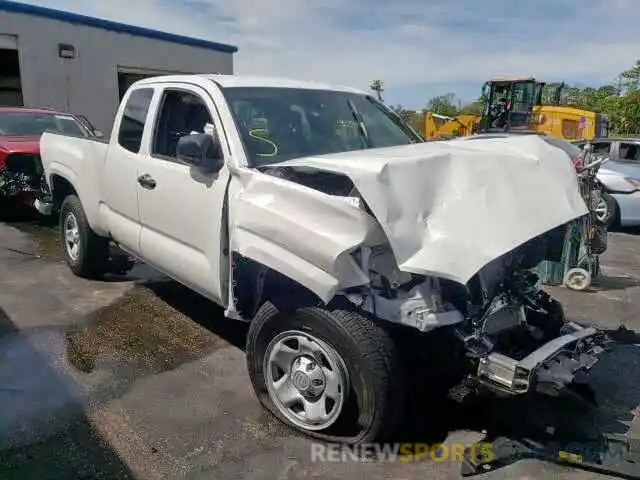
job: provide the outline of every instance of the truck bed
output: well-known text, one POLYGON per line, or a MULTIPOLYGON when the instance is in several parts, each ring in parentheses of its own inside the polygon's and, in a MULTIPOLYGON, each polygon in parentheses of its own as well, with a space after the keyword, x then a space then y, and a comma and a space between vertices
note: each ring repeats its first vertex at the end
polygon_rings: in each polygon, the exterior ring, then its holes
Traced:
POLYGON ((40 142, 41 157, 48 184, 52 190, 59 176, 69 182, 73 188, 83 200, 83 206, 90 224, 96 229, 98 207, 101 199, 102 189, 102 173, 109 144, 102 139, 71 136, 56 133, 46 132, 42 135, 40 142))

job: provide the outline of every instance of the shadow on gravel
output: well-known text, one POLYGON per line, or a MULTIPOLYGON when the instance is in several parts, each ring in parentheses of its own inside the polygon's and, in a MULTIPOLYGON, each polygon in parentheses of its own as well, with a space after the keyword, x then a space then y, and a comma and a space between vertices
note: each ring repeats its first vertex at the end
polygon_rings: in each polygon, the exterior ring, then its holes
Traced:
POLYGON ((640 286, 640 279, 631 277, 615 276, 606 275, 601 278, 598 278, 593 284, 593 291, 605 291, 624 290, 628 288, 636 287, 640 286))
POLYGON ((38 212, 23 205, 11 203, 0 207, 0 222, 4 222, 10 226, 22 232, 31 236, 35 245, 35 254, 46 260, 55 261, 63 260, 57 225, 58 221, 57 216, 46 217, 38 214, 38 212))
POLYGON ((247 323, 226 318, 222 309, 218 306, 204 297, 181 285, 171 281, 150 283, 146 286, 160 299, 169 305, 214 334, 223 338, 232 345, 244 351, 248 327, 247 323))
POLYGON ((618 227, 611 230, 609 231, 612 232, 623 233, 633 235, 640 235, 640 227, 618 227))
MULTIPOLYGON (((400 442, 415 442, 433 445, 443 442, 454 431, 478 432, 479 438, 484 434, 487 442, 502 437, 520 440, 536 441, 543 445, 573 443, 588 451, 601 444, 604 435, 628 435, 640 404, 640 350, 640 335, 630 330, 620 329, 609 332, 618 344, 596 364, 585 381, 574 385, 558 398, 536 395, 525 398, 498 398, 492 395, 477 398, 464 404, 455 403, 434 394, 435 387, 433 369, 429 369, 429 363, 436 365, 452 361, 447 353, 433 353, 431 362, 410 364, 406 368, 409 401, 406 407, 404 420, 394 440, 400 442)), ((159 297, 201 325, 243 349, 246 328, 244 324, 224 319, 220 310, 205 299, 183 287, 165 283, 151 287, 159 297)), ((614 280, 606 286, 612 288, 618 285, 614 280)), ((515 462, 517 458, 505 461, 505 465, 515 462)), ((634 432, 631 436, 640 437, 640 432, 634 432)))
POLYGON ((35 209, 23 202, 12 199, 2 199, 2 203, 0 203, 0 221, 19 224, 36 222, 42 225, 54 226, 57 225, 58 218, 54 215, 50 216, 42 216, 35 209))
MULTIPOLYGON (((590 376, 593 392, 578 387, 562 398, 535 396, 528 399, 516 398, 499 399, 492 396, 477 399, 463 405, 434 396, 434 380, 427 363, 407 367, 410 400, 405 411, 405 419, 395 439, 402 442, 417 442, 431 444, 442 442, 450 432, 459 430, 485 432, 490 437, 537 438, 546 441, 568 441, 585 442, 597 439, 603 433, 624 433, 628 431, 633 412, 640 404, 640 385, 634 380, 640 377, 640 350, 632 345, 636 338, 634 331, 617 332, 617 339, 628 345, 622 345, 595 366, 590 376), (594 399, 598 406, 589 405, 588 399, 594 399)), ((190 319, 231 344, 243 350, 247 327, 244 323, 224 318, 222 310, 197 293, 173 282, 160 282, 147 285, 149 289, 160 299, 190 319)), ((434 363, 449 361, 446 355, 432 358, 434 363)))
POLYGON ((134 475, 86 417, 81 405, 73 403, 74 395, 54 368, 29 342, 15 326, 5 312, 0 307, 0 341, 4 345, 0 354, 0 403, 3 407, 0 417, 0 477, 4 480, 50 480, 135 479, 134 475), (58 408, 50 410, 42 406, 45 396, 47 405, 55 404, 58 408), (46 384, 46 392, 41 391, 46 384))

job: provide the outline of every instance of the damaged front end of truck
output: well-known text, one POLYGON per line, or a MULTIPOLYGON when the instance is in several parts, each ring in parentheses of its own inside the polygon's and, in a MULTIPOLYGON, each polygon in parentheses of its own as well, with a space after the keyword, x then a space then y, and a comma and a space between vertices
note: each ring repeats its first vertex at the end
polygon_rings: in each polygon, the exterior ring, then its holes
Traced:
POLYGON ((593 327, 586 327, 566 319, 562 305, 538 286, 538 276, 531 270, 540 261, 553 258, 553 253, 539 249, 541 244, 553 248, 564 228, 560 228, 539 238, 534 239, 508 256, 508 262, 492 273, 482 272, 469 282, 467 295, 458 295, 457 306, 464 313, 465 321, 455 326, 454 332, 463 347, 469 373, 450 393, 455 400, 463 401, 466 396, 486 391, 501 395, 520 395, 534 392, 556 397, 595 365, 611 341, 606 334, 593 327))
MULTIPOLYGON (((0 199, 3 203, 20 204, 30 207, 35 203, 40 202, 46 202, 50 195, 49 189, 45 179, 41 160, 39 155, 34 153, 12 152, 7 153, 3 159, 0 159, 0 199)), ((4 152, 0 151, 0 155, 4 152)))
MULTIPOLYGON (((233 174, 229 196, 229 245, 237 268, 238 259, 248 259, 264 273, 271 270, 305 288, 322 307, 340 299, 353 309, 426 339, 434 331, 448 331, 465 374, 452 390, 454 397, 464 398, 468 394, 488 390, 501 395, 520 395, 535 391, 555 395, 595 364, 609 341, 601 331, 566 320, 561 304, 540 288, 532 270, 541 260, 560 258, 566 225, 588 213, 567 155, 536 138, 513 138, 472 142, 441 142, 307 158, 266 166, 261 171, 239 170, 233 174)), ((238 288, 246 272, 232 267, 227 315, 252 314, 240 305, 238 288)), ((256 281, 263 299, 265 283, 256 281)))

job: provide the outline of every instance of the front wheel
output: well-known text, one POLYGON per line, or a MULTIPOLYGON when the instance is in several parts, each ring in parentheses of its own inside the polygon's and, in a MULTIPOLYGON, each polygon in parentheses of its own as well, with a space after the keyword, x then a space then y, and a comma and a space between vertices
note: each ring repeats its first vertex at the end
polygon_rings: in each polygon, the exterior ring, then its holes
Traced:
POLYGON ((109 246, 108 239, 98 236, 90 227, 78 196, 70 195, 65 198, 60 209, 60 236, 66 262, 74 274, 83 278, 94 279, 101 277, 106 271, 109 257, 109 246))
POLYGON ((346 443, 363 443, 387 438, 396 428, 404 400, 402 374, 394 344, 384 330, 360 314, 349 311, 329 311, 318 308, 305 308, 289 313, 279 312, 271 303, 266 303, 259 311, 250 326, 247 342, 247 362, 252 385, 262 405, 281 421, 306 434, 322 440, 346 443))
POLYGON ((616 200, 609 194, 604 191, 594 207, 594 213, 597 221, 603 225, 608 229, 615 225, 618 215, 618 206, 616 200))

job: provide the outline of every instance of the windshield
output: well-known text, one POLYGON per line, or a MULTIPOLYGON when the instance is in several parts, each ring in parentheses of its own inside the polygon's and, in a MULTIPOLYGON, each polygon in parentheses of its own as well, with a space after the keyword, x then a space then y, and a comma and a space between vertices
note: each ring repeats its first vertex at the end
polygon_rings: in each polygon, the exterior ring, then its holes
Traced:
POLYGON ((88 136, 88 132, 71 116, 51 113, 29 112, 24 112, 12 111, 10 112, 0 112, 0 135, 18 135, 39 136, 47 130, 77 136, 88 136))
POLYGON ((381 103, 370 97, 353 93, 324 90, 261 87, 231 87, 223 90, 233 114, 251 166, 257 166, 280 162, 300 157, 344 152, 363 149, 396 146, 422 142, 421 138, 381 103))

